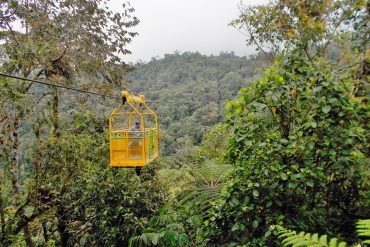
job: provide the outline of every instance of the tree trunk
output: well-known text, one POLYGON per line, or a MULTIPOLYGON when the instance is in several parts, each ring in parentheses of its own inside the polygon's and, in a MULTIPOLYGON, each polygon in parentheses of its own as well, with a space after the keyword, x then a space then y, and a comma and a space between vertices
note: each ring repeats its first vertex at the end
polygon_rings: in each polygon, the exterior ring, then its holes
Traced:
MULTIPOLYGON (((9 142, 11 140, 10 131, 10 124, 7 122, 3 124, 2 134, 1 143, 0 147, 2 147, 2 149, 0 153, 1 157, 0 158, 4 157, 4 160, 5 158, 7 164, 11 163, 10 153, 9 142), (6 133, 8 133, 8 136, 5 136, 6 133)), ((4 207, 3 202, 2 193, 0 193, 0 204, 1 215, 0 213, 1 221, 1 227, 2 233, 0 236, 0 243, 6 246, 6 242, 5 241, 7 238, 7 234, 5 224, 6 224, 5 219, 4 207)), ((3 182, 1 180, 0 187, 0 192, 2 187, 3 182)))
POLYGON ((4 208, 2 194, 2 179, 0 182, 0 222, 1 226, 0 243, 2 242, 4 237, 6 236, 5 227, 5 223, 4 208))
POLYGON ((42 225, 44 240, 46 244, 48 241, 48 237, 47 228, 46 221, 44 218, 42 221, 42 225))
POLYGON ((61 245, 62 247, 66 247, 68 246, 69 234, 67 228, 67 223, 66 225, 67 220, 66 213, 64 208, 62 205, 58 205, 57 210, 58 226, 58 230, 60 234, 61 238, 61 245))
POLYGON ((58 90, 56 89, 52 89, 54 90, 53 92, 52 109, 52 114, 53 132, 55 137, 60 137, 59 124, 59 99, 58 90))
POLYGON ((218 118, 218 122, 220 122, 222 118, 221 113, 221 81, 220 83, 221 78, 218 78, 217 85, 217 95, 218 93, 217 97, 218 113, 217 112, 218 118))
POLYGON ((13 153, 11 163, 10 161, 9 171, 11 175, 14 194, 15 200, 15 204, 19 206, 19 190, 18 173, 19 155, 18 151, 19 147, 19 118, 17 114, 14 119, 14 123, 10 132, 9 135, 12 135, 13 147, 13 153))
MULTIPOLYGON (((5 220, 4 209, 2 193, 3 179, 4 174, 0 174, 0 222, 1 226, 0 243, 2 242, 4 236, 6 235, 5 230, 5 220)), ((2 130, 0 133, 0 145, 1 149, 3 149, 3 148, 5 144, 3 132, 3 127, 2 130)), ((3 151, 4 150, 0 150, 0 160, 2 160, 3 156, 3 151)))
POLYGON ((27 247, 33 247, 33 241, 32 243, 31 233, 29 228, 29 224, 27 222, 23 229, 24 233, 25 236, 24 236, 26 244, 27 247))
MULTIPOLYGON (((19 179, 18 177, 19 173, 19 115, 16 114, 15 119, 14 117, 13 138, 13 147, 12 168, 10 169, 12 176, 12 181, 16 202, 15 204, 18 206, 20 202, 20 198, 19 179)), ((33 247, 32 239, 31 238, 31 234, 28 223, 26 223, 23 229, 24 233, 24 236, 27 247, 33 247)), ((24 210, 22 209, 20 213, 20 217, 24 217, 24 210)))
POLYGON ((39 123, 35 123, 33 126, 33 130, 36 138, 36 148, 34 158, 34 169, 35 187, 35 191, 37 192, 39 188, 39 183, 41 167, 41 156, 39 148, 40 142, 41 144, 40 135, 40 125, 39 123))

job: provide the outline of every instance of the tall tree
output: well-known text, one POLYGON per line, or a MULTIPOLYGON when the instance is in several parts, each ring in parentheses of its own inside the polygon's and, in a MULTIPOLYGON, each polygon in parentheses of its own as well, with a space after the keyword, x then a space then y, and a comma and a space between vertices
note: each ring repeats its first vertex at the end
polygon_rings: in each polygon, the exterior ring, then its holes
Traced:
MULTIPOLYGON (((301 1, 287 0, 271 0, 268 4, 253 6, 240 5, 240 16, 230 23, 247 36, 247 44, 256 46, 258 50, 268 53, 277 54, 284 50, 290 50, 298 48, 303 50, 307 57, 311 59, 315 56, 327 56, 329 52, 329 47, 334 44, 345 46, 353 37, 358 36, 364 37, 362 32, 366 26, 366 21, 368 18, 368 7, 366 1, 360 0, 305 0, 301 1)), ((361 38, 362 45, 369 43, 363 38, 361 38)))
POLYGON ((228 151, 229 162, 235 166, 234 176, 224 190, 221 197, 215 204, 203 229, 204 240, 213 243, 247 243, 253 246, 279 245, 279 241, 273 238, 273 231, 269 225, 278 223, 309 230, 324 231, 340 234, 351 241, 355 237, 349 226, 355 219, 367 216, 369 206, 368 189, 369 191, 367 162, 368 156, 368 98, 359 96, 365 95, 368 73, 368 43, 361 32, 365 28, 368 17, 368 6, 365 1, 349 0, 307 1, 273 0, 267 5, 241 7, 241 15, 231 24, 246 32, 248 45, 255 45, 266 53, 271 52, 276 65, 265 71, 265 77, 251 86, 240 91, 241 98, 227 104, 229 110, 227 114, 229 126, 234 133, 228 151), (330 49, 336 49, 337 55, 330 56, 330 49))
POLYGON ((80 0, 58 1, 45 0, 37 1, 1 1, 2 16, 0 26, 2 30, 0 38, 4 41, 5 52, 11 60, 7 64, 7 70, 12 72, 21 71, 23 75, 29 75, 33 70, 40 69, 39 74, 43 74, 48 77, 59 76, 68 79, 74 75, 82 76, 88 74, 95 76, 99 75, 101 80, 119 83, 126 68, 121 56, 130 53, 126 46, 137 33, 128 31, 128 29, 138 24, 138 19, 131 16, 134 10, 129 3, 124 3, 121 12, 114 12, 107 6, 107 1, 97 0, 84 1, 80 0), (21 27, 17 26, 20 21, 21 27))
MULTIPOLYGON (((26 0, 22 1, 0 1, 0 23, 1 57, 2 71, 23 76, 34 77, 42 77, 54 82, 99 90, 108 93, 112 91, 112 86, 119 85, 123 82, 123 76, 129 67, 122 60, 123 55, 130 53, 125 47, 137 33, 128 30, 138 24, 138 18, 131 16, 134 10, 128 2, 124 3, 120 13, 110 10, 107 1, 97 0, 86 1, 82 0, 56 1, 47 0, 33 1, 26 0)), ((12 126, 7 133, 12 134, 11 138, 7 138, 4 156, 8 157, 15 195, 19 195, 18 166, 13 165, 19 163, 19 125, 27 115, 27 106, 18 103, 12 99, 12 94, 4 94, 4 100, 8 105, 1 105, 3 112, 10 112, 0 127, 12 126), (13 108, 8 106, 14 104, 13 108)), ((34 128, 36 139, 40 140, 40 131, 46 123, 50 123, 49 134, 55 137, 60 137, 64 131, 61 127, 60 100, 60 91, 54 89, 50 91, 51 97, 44 97, 51 103, 41 104, 42 108, 48 107, 51 114, 45 114, 47 120, 35 123, 34 128)), ((31 216, 25 216, 22 209, 31 203, 29 198, 16 196, 23 202, 14 204, 18 208, 14 218, 2 223, 7 225, 6 229, 11 229, 10 234, 16 234, 23 229, 26 238, 31 236, 26 231, 27 224, 43 212, 37 206, 31 216)), ((4 81, 0 86, 3 91, 11 92, 26 101, 32 97, 29 93, 35 91, 31 83, 20 83, 18 87, 4 81)), ((56 212, 59 222, 59 229, 63 229, 65 222, 62 203, 56 212)), ((40 158, 35 158, 33 162, 34 168, 37 172, 35 178, 40 179, 40 158)), ((59 230, 64 247, 68 241, 68 234, 59 230)), ((37 190, 28 193, 39 197, 43 196, 41 192, 37 190)), ((53 171, 58 176, 58 170, 62 169, 62 164, 53 171)), ((63 195, 64 191, 63 186, 57 195, 63 195)), ((30 238, 26 241, 28 246, 32 245, 30 238)), ((52 139, 58 147, 58 139, 52 139)), ((7 236, 3 236, 2 240, 6 241, 7 236)), ((33 103, 40 104, 36 99, 33 103)), ((53 154, 49 154, 51 161, 53 154)))
POLYGON ((274 240, 268 226, 277 223, 306 230, 323 231, 340 234, 350 240, 354 238, 352 230, 347 228, 356 218, 365 217, 368 213, 369 199, 365 192, 369 190, 368 183, 367 153, 368 147, 367 137, 368 106, 364 105, 361 99, 355 98, 352 90, 354 82, 349 73, 340 75, 335 73, 329 63, 318 60, 314 65, 300 53, 294 53, 266 71, 266 77, 248 88, 242 89, 240 99, 228 104, 229 126, 234 133, 228 151, 229 162, 236 168, 232 178, 210 213, 207 225, 204 229, 205 237, 213 243, 252 243, 256 246, 274 246, 274 240))

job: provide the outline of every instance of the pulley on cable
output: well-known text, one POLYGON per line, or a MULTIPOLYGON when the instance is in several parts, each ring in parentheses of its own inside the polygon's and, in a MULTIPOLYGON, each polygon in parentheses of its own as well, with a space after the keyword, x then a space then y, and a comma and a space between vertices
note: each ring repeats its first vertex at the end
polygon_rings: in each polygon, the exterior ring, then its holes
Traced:
POLYGON ((136 96, 132 95, 127 91, 121 91, 122 101, 118 106, 109 116, 109 129, 110 151, 110 167, 143 167, 158 157, 158 119, 156 114, 146 105, 144 95, 136 96))

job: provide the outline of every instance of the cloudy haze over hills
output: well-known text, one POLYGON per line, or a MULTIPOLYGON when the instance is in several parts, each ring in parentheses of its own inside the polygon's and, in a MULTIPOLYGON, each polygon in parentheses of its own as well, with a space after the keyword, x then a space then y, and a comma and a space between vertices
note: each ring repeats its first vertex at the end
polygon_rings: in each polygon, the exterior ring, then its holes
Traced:
MULTIPOLYGON (((135 62, 139 60, 148 61, 153 57, 162 57, 167 53, 191 51, 208 55, 212 54, 217 55, 222 51, 234 51, 237 55, 244 56, 254 52, 254 47, 246 47, 245 42, 245 37, 234 28, 228 25, 230 21, 237 17, 239 12, 238 7, 240 0, 161 0, 154 1, 137 0, 130 0, 131 6, 135 8, 135 16, 141 21, 136 30, 139 34, 127 48, 134 53, 125 57, 125 61, 130 62, 135 62)), ((118 10, 123 2, 118 1, 112 1, 111 5, 113 10, 118 10)), ((261 4, 268 1, 248 0, 242 2, 245 4, 261 4)))

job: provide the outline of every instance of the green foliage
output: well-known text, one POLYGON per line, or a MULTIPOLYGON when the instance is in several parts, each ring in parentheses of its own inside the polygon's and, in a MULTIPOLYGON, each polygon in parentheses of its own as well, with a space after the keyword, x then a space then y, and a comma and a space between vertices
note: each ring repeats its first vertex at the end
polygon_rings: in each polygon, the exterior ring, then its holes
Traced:
MULTIPOLYGON (((107 132, 104 128, 106 120, 104 116, 98 117, 89 111, 73 114, 68 122, 68 130, 61 132, 59 139, 52 135, 44 137, 41 142, 37 142, 31 134, 28 142, 38 144, 30 150, 25 149, 32 154, 25 157, 28 162, 35 165, 35 170, 30 169, 27 174, 37 174, 31 178, 27 175, 24 182, 27 186, 28 198, 20 197, 27 202, 26 219, 32 218, 31 222, 33 242, 40 245, 54 242, 58 246, 65 244, 72 245, 89 246, 93 243, 108 246, 127 245, 129 237, 141 231, 149 220, 163 204, 165 199, 165 193, 154 178, 150 167, 144 169, 139 179, 132 169, 124 170, 116 170, 107 168, 109 156, 109 146, 107 140, 107 132), (50 233, 57 227, 64 236, 64 240, 59 239, 59 235, 50 233), (45 228, 42 232, 43 223, 45 221, 45 228)), ((17 234, 16 229, 23 224, 22 218, 16 213, 20 209, 12 205, 9 182, 2 191, 2 206, 6 208, 4 224, 7 230, 3 243, 6 247, 11 244, 20 245, 24 244, 24 240, 21 234, 17 234)), ((2 182, 2 187, 6 184, 2 182)))
POLYGON ((137 33, 128 30, 139 23, 138 18, 131 16, 134 11, 128 2, 124 2, 121 12, 108 10, 107 1, 94 0, 90 1, 48 1, 17 2, 13 1, 4 1, 0 3, 2 13, 9 17, 0 19, 0 27, 7 32, 0 37, 6 43, 2 44, 9 59, 5 59, 4 68, 10 72, 21 72, 27 76, 31 73, 44 74, 47 78, 59 81, 63 81, 77 75, 82 76, 97 75, 93 81, 116 83, 122 78, 122 74, 126 69, 119 54, 124 55, 129 53, 126 46, 137 33), (23 26, 20 32, 12 31, 19 28, 19 23, 23 26))
POLYGON ((175 231, 165 230, 164 230, 159 233, 143 233, 141 236, 137 237, 131 238, 128 246, 132 247, 137 246, 185 246, 189 241, 188 237, 183 233, 180 234, 175 231))
POLYGON ((140 236, 131 237, 129 241, 129 246, 135 247, 136 246, 183 246, 189 243, 189 238, 184 232, 185 230, 182 224, 176 222, 176 217, 167 215, 170 212, 162 212, 160 215, 152 217, 147 227, 140 236))
POLYGON ((369 244, 370 244, 370 219, 366 219, 368 220, 360 220, 356 223, 356 227, 358 236, 363 237, 367 237, 368 239, 363 242, 369 244))
MULTIPOLYGON (((190 103, 191 108, 179 106, 178 117, 174 118, 164 110, 168 109, 172 111, 172 101, 167 101, 158 109, 163 119, 168 116, 171 120, 165 129, 161 125, 161 140, 169 144, 161 147, 166 153, 174 153, 173 158, 165 157, 157 162, 160 170, 155 172, 157 180, 150 180, 144 190, 149 193, 151 184, 159 190, 151 195, 142 195, 141 199, 152 198, 143 205, 143 211, 134 211, 126 203, 123 209, 118 206, 120 198, 133 197, 136 204, 141 202, 127 182, 140 191, 144 184, 138 183, 132 174, 124 178, 126 182, 113 185, 112 191, 121 186, 125 191, 114 192, 118 195, 111 203, 117 205, 106 212, 121 220, 121 215, 133 212, 143 216, 132 216, 123 226, 106 216, 94 217, 95 208, 104 209, 98 200, 95 204, 93 192, 88 182, 100 184, 95 175, 101 174, 100 169, 108 164, 109 146, 107 140, 106 115, 113 105, 98 98, 87 98, 74 94, 59 94, 58 111, 49 111, 53 104, 50 100, 50 94, 42 88, 31 86, 27 83, 16 83, 1 79, 1 98, 6 102, 2 106, 10 116, 15 112, 13 106, 19 107, 19 113, 27 109, 27 114, 23 115, 20 131, 20 168, 18 173, 22 187, 20 198, 27 203, 28 216, 36 217, 29 221, 32 232, 23 236, 32 236, 34 244, 42 244, 47 241, 59 244, 75 244, 86 245, 90 243, 127 243, 128 238, 135 235, 143 234, 149 218, 156 214, 166 195, 178 215, 175 222, 183 225, 184 231, 177 234, 186 234, 191 241, 195 240, 196 231, 203 221, 202 216, 211 205, 207 200, 199 201, 201 199, 216 199, 223 177, 216 169, 213 175, 206 172, 218 167, 222 170, 225 165, 219 164, 226 145, 228 132, 224 127, 216 127, 201 145, 202 151, 198 152, 199 148, 193 145, 201 142, 201 136, 210 128, 201 126, 217 124, 217 118, 223 114, 224 108, 223 104, 212 103, 212 107, 208 107, 208 96, 215 98, 218 94, 212 88, 219 88, 223 90, 221 101, 232 97, 235 89, 239 89, 244 81, 255 73, 251 67, 247 72, 239 68, 259 59, 246 60, 231 54, 222 54, 216 57, 209 57, 191 53, 180 55, 173 55, 172 63, 185 64, 191 68, 190 73, 184 73, 183 81, 186 85, 174 81, 182 90, 197 84, 202 76, 204 80, 203 86, 199 86, 197 94, 208 92, 206 97, 196 99, 187 91, 185 101, 190 103), (58 227, 58 234, 51 234, 52 229, 47 227, 45 240, 42 234, 42 222, 51 227, 58 227), (203 63, 202 75, 197 80, 197 67, 195 63, 203 63), (98 234, 91 229, 93 217, 100 227, 96 227, 98 234), (55 136, 54 123, 59 123, 59 137, 55 136), (225 66, 225 74, 219 74, 216 68, 225 66), (203 169, 195 164, 199 161, 206 163, 203 169), (105 232, 114 224, 119 225, 111 232, 105 232), (27 88, 35 97, 31 98, 26 94, 27 88), (210 143, 215 144, 213 149, 207 147, 210 143), (126 230, 128 235, 122 234, 121 228, 126 230), (213 176, 201 182, 202 177, 213 176), (28 110, 27 105, 36 105, 28 110), (55 122, 53 114, 59 116, 55 122), (51 206, 45 208, 41 202, 51 206), (100 234, 106 236, 100 241, 100 234), (187 118, 184 125, 182 117, 187 118), (215 163, 209 159, 218 159, 215 163), (81 207, 86 203, 90 207, 81 207), (201 104, 202 111, 197 111, 201 104), (181 204, 177 204, 177 200, 181 200, 181 204), (218 86, 216 80, 221 81, 218 86), (25 196, 30 195, 29 200, 25 196)), ((4 207, 10 210, 4 212, 8 229, 14 229, 12 221, 19 222, 14 214, 17 209, 10 200, 13 194, 11 180, 3 159, 1 164, 6 175, 3 189, 4 207)), ((6 233, 9 238, 15 237, 18 244, 24 244, 21 228, 16 231, 6 233)), ((165 61, 155 61, 148 65, 140 65, 142 72, 160 64, 169 62, 165 61)), ((160 100, 174 93, 169 90, 159 92, 160 100)), ((161 85, 162 81, 154 80, 153 88, 161 85)), ((101 197, 109 197, 104 191, 100 191, 101 197)), ((1 124, 2 132, 8 130, 1 124)), ((146 78, 139 82, 145 83, 146 78)), ((171 231, 167 226, 161 226, 171 231)), ((159 227, 157 233, 161 232, 159 227)))
POLYGON ((290 246, 294 247, 299 246, 332 247, 345 247, 347 243, 343 242, 339 242, 337 238, 332 238, 329 242, 326 235, 319 236, 318 234, 314 234, 302 232, 298 233, 296 231, 288 230, 280 226, 276 226, 277 230, 278 230, 279 238, 283 239, 282 243, 284 247, 285 246, 290 246))
POLYGON ((215 126, 209 131, 205 134, 202 140, 198 154, 198 162, 203 162, 207 160, 215 160, 218 162, 223 162, 224 155, 228 145, 229 140, 231 136, 230 132, 224 124, 220 124, 215 126))
POLYGON ((86 191, 81 194, 81 191, 76 191, 74 198, 84 205, 75 215, 76 219, 82 219, 78 229, 83 230, 84 234, 81 238, 85 240, 87 245, 92 242, 106 246, 110 246, 127 245, 130 237, 142 231, 149 219, 162 205, 164 201, 164 193, 161 188, 155 186, 155 181, 152 180, 151 175, 143 173, 142 177, 137 177, 133 171, 115 170, 110 169, 103 173, 103 178, 96 181, 86 181, 86 191))
POLYGON ((310 1, 278 0, 274 0, 266 4, 248 6, 242 5, 239 17, 230 24, 246 33, 247 39, 247 45, 256 45, 258 50, 265 49, 275 54, 287 50, 301 49, 304 56, 311 58, 317 55, 323 57, 327 57, 329 46, 335 44, 345 47, 347 42, 358 43, 356 50, 364 50, 367 44, 363 35, 363 28, 366 28, 367 5, 366 1, 360 0, 355 1, 349 0, 342 0, 338 1, 332 0, 322 1, 314 0, 310 1))
MULTIPOLYGON (((0 244, 5 246, 14 245, 40 246, 50 243, 61 246, 74 245, 79 237, 74 237, 73 233, 80 221, 72 217, 77 209, 84 211, 80 203, 85 203, 84 182, 92 178, 100 165, 106 166, 108 162, 108 147, 104 130, 105 114, 98 105, 92 112, 85 112, 86 99, 72 94, 60 100, 61 91, 55 89, 36 87, 31 83, 5 79, 1 77, 0 82, 0 145, 0 167, 4 175, 1 180, 2 190, 0 208, 0 221, 1 225, 0 244), (73 103, 64 103, 71 99, 81 101, 73 103)), ((47 1, 1 1, 0 6, 0 13, 2 17, 0 21, 1 59, 1 71, 30 78, 41 77, 53 82, 108 93, 112 92, 112 85, 121 85, 123 73, 127 72, 127 66, 123 63, 122 55, 129 53, 125 46, 138 34, 128 30, 138 24, 138 19, 132 16, 134 9, 124 2, 121 12, 109 10, 107 1, 47 1)), ((90 105, 96 105, 97 101, 89 100, 90 105)), ((149 205, 142 210, 150 209, 156 205, 149 205)), ((77 230, 80 234, 85 232, 86 228, 77 230)), ((135 192, 125 191, 133 197, 135 192)), ((105 103, 99 100, 99 105, 105 103)), ((159 205, 161 200, 156 198, 159 205)), ((159 192, 152 195, 158 196, 159 192)))
POLYGON ((175 200, 176 197, 183 191, 193 187, 195 180, 193 176, 191 175, 188 167, 174 168, 170 168, 166 167, 159 170, 158 171, 156 175, 161 184, 168 194, 168 198, 170 201, 175 200))
POLYGON ((147 99, 152 100, 151 107, 158 113, 160 128, 160 151, 162 155, 171 155, 177 152, 176 159, 180 158, 179 163, 188 163, 185 158, 197 151, 191 147, 200 145, 203 134, 207 133, 212 127, 224 119, 225 107, 225 102, 235 97, 239 89, 249 84, 251 79, 257 75, 266 65, 261 65, 265 60, 263 56, 239 57, 232 53, 221 53, 217 56, 207 56, 197 53, 188 52, 181 54, 166 54, 163 59, 153 59, 148 63, 137 64, 135 70, 126 76, 131 82, 128 88, 137 94, 144 93, 147 99), (190 141, 190 146, 184 145, 184 138, 190 141))
POLYGON ((183 191, 178 197, 179 201, 177 206, 181 206, 185 207, 188 211, 192 211, 196 215, 204 217, 208 210, 211 206, 210 202, 214 200, 218 197, 220 190, 225 179, 231 172, 231 168, 229 165, 221 164, 213 161, 209 161, 205 163, 191 168, 189 172, 194 178, 194 182, 193 186, 188 189, 183 191))
POLYGON ((209 219, 203 228, 202 239, 212 244, 234 242, 260 246, 273 245, 273 240, 268 230, 270 224, 281 224, 306 230, 324 231, 330 233, 343 233, 352 238, 351 233, 335 226, 351 223, 353 215, 359 216, 368 214, 369 201, 366 196, 368 176, 366 158, 368 147, 366 131, 367 127, 368 107, 356 99, 352 93, 353 83, 348 74, 335 73, 331 65, 319 60, 312 63, 298 53, 293 53, 278 61, 276 65, 267 70, 264 78, 251 86, 240 91, 241 98, 227 104, 229 110, 227 114, 229 126, 235 132, 228 150, 228 161, 235 166, 235 172, 209 214, 209 219))
POLYGON ((140 235, 134 236, 130 239, 131 246, 150 245, 180 246, 189 243, 187 242, 195 243, 197 231, 201 226, 207 211, 211 206, 210 202, 218 197, 220 189, 231 170, 231 166, 212 161, 208 161, 204 163, 190 166, 183 166, 179 169, 171 169, 167 168, 158 170, 157 175, 161 183, 170 193, 168 204, 160 211, 159 215, 153 216, 140 235))
MULTIPOLYGON (((279 236, 279 239, 283 239, 282 244, 285 246, 316 246, 321 247, 319 246, 338 247, 344 247, 348 244, 344 242, 339 242, 337 238, 333 238, 328 242, 327 236, 325 235, 320 236, 316 233, 314 234, 302 232, 298 233, 295 231, 289 230, 277 225, 271 227, 272 229, 276 228, 279 236)), ((358 236, 363 236, 370 237, 370 220, 360 220, 356 222, 356 227, 358 236)), ((364 243, 370 243, 370 240, 365 240, 364 243)), ((355 246, 362 246, 360 244, 355 246)))
MULTIPOLYGON (((0 221, 1 225, 0 246, 31 246, 154 246, 219 245, 272 246, 281 242, 273 237, 276 232, 270 225, 277 224, 306 231, 327 232, 328 236, 336 234, 350 241, 354 236, 347 228, 354 220, 369 215, 369 175, 368 165, 369 111, 367 95, 367 51, 366 23, 367 11, 365 1, 273 1, 270 5, 246 8, 234 24, 248 27, 248 44, 269 44, 272 52, 285 48, 300 51, 286 54, 265 72, 265 77, 248 88, 250 78, 255 77, 268 63, 261 54, 248 58, 240 58, 231 53, 222 53, 218 56, 204 56, 197 53, 172 54, 145 64, 137 64, 137 70, 127 76, 131 91, 144 94, 151 100, 160 118, 162 154, 174 156, 158 160, 144 169, 140 178, 131 169, 119 170, 107 169, 109 150, 105 118, 112 105, 97 98, 89 98, 41 89, 28 83, 21 83, 0 79, 0 221), (227 126, 215 125, 224 119, 224 102, 235 97, 240 88, 240 99, 227 103, 227 126), (315 55, 340 59, 335 65, 319 60, 315 55), (231 169, 222 158, 229 142, 226 160, 235 167, 230 178, 231 169)), ((99 0, 87 1, 1 1, 0 14, 8 17, 0 20, 2 70, 31 77, 42 76, 52 81, 111 94, 114 85, 119 85, 127 67, 123 64, 121 55, 129 53, 125 47, 137 33, 127 31, 138 23, 131 6, 125 5, 122 14, 104 10, 106 3, 99 0), (10 28, 15 22, 23 24, 23 32, 15 32, 10 28)), ((318 235, 299 234, 279 228, 287 238, 285 245, 298 245, 319 239, 318 235)), ((368 237, 368 221, 358 224, 359 234, 368 237)))

